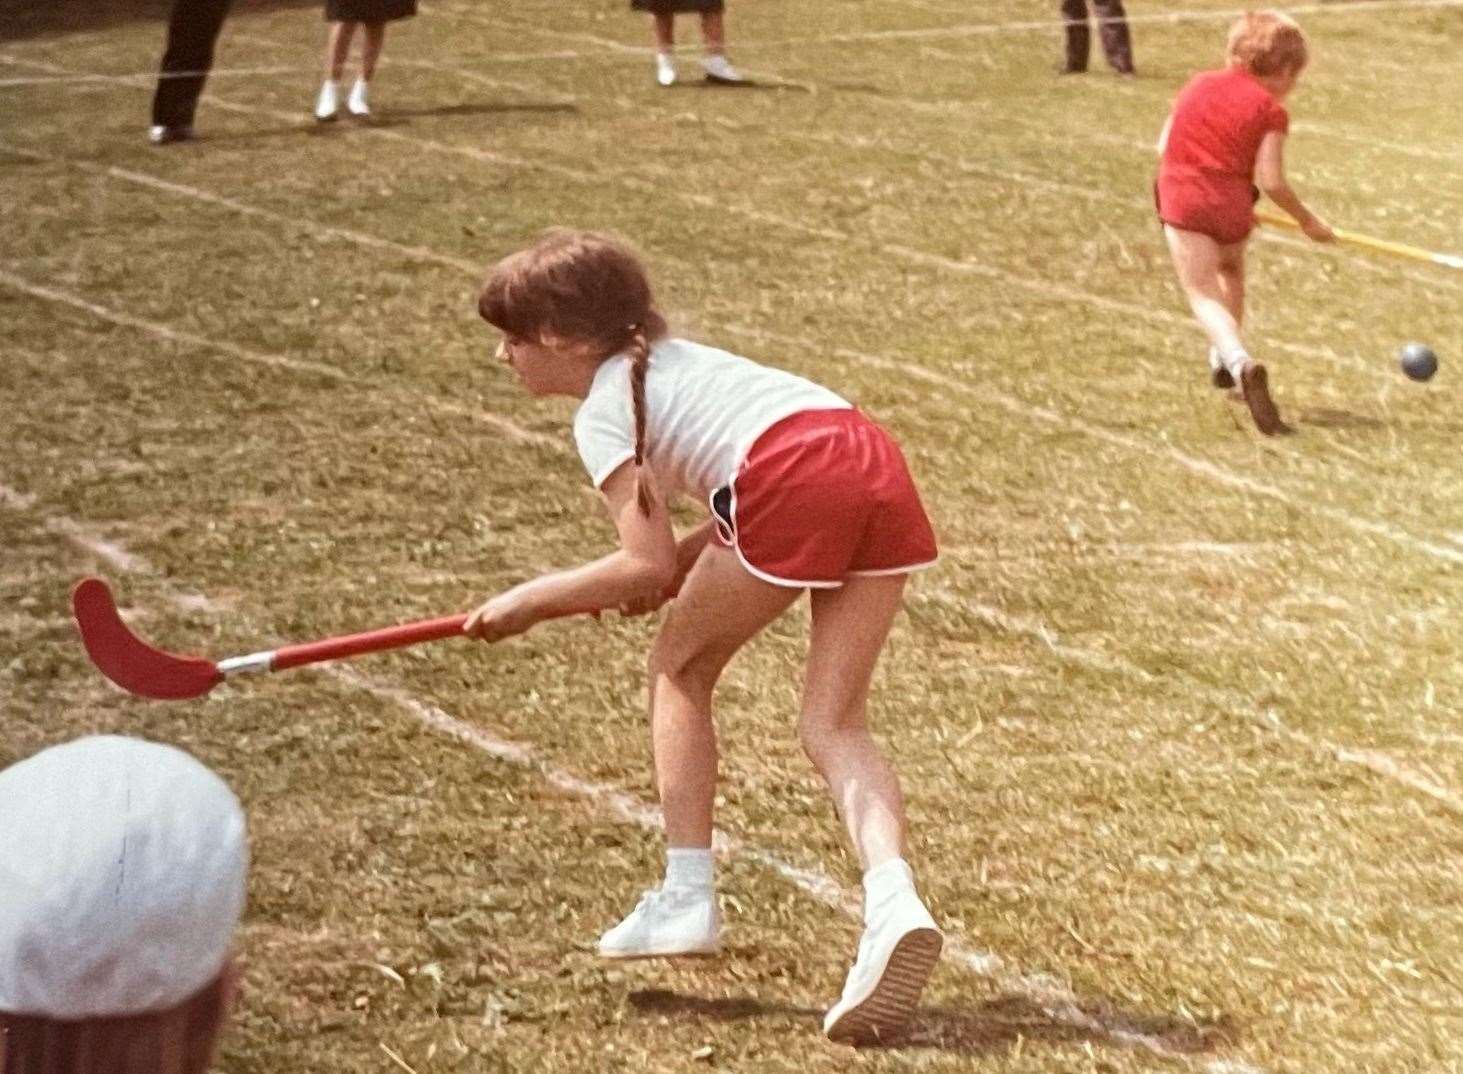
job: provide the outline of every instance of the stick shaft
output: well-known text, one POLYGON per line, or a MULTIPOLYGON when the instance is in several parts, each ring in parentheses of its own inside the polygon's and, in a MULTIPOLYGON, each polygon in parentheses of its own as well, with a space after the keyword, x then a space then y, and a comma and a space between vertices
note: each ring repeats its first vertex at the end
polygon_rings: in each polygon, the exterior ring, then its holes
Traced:
MULTIPOLYGON (((463 635, 463 628, 468 618, 467 612, 456 615, 410 622, 360 633, 287 646, 274 651, 266 669, 277 671, 374 652, 389 650, 463 635)), ((560 618, 585 614, 600 615, 599 609, 576 609, 551 617, 560 618)))
MULTIPOLYGON (((1433 252, 1419 247, 1368 236, 1340 228, 1333 228, 1338 242, 1412 260, 1435 264, 1443 267, 1454 268, 1463 267, 1463 258, 1433 252)), ((1290 217, 1258 210, 1255 217, 1263 223, 1297 231, 1301 230, 1298 224, 1290 217)))

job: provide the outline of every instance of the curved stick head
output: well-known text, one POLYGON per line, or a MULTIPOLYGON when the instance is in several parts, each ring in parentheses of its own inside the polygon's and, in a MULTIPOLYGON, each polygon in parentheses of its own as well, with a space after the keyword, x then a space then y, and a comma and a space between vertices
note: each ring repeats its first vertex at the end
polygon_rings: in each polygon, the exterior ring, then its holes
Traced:
POLYGON ((129 692, 142 697, 171 700, 195 698, 204 695, 223 678, 214 662, 202 658, 177 656, 155 649, 134 635, 122 620, 107 585, 98 578, 85 578, 75 586, 72 593, 73 614, 86 649, 93 663, 108 679, 129 692))

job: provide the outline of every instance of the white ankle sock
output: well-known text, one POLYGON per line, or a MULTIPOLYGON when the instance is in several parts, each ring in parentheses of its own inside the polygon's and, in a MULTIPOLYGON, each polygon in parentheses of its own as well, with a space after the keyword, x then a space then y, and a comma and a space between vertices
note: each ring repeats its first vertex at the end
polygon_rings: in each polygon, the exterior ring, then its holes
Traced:
POLYGON ((663 887, 667 889, 674 887, 710 890, 714 885, 714 864, 713 853, 710 848, 691 848, 669 847, 666 852, 666 871, 663 887))
POLYGON ((866 873, 862 879, 865 892, 865 912, 890 896, 905 890, 914 891, 914 877, 911 867, 901 858, 895 858, 884 862, 866 873))

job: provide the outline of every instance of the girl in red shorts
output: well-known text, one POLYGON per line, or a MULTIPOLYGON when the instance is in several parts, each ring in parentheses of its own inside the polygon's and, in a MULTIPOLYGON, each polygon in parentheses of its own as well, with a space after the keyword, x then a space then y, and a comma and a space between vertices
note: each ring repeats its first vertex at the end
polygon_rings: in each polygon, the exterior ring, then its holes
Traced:
POLYGON ((1282 102, 1296 84, 1308 60, 1306 39, 1298 25, 1285 14, 1268 11, 1247 13, 1238 20, 1229 34, 1226 69, 1198 74, 1180 92, 1158 142, 1161 161, 1156 188, 1158 211, 1180 281, 1193 311, 1211 340, 1210 363, 1213 384, 1224 389, 1238 385, 1258 428, 1267 436, 1287 430, 1269 394, 1266 369, 1248 354, 1239 336, 1243 316, 1245 248, 1254 223, 1253 205, 1261 191, 1294 218, 1309 237, 1318 242, 1334 241, 1332 230, 1306 207, 1285 181, 1283 150, 1289 118, 1282 102))
POLYGON ((649 659, 652 743, 668 846, 666 876, 599 944, 601 956, 619 958, 715 954, 720 948, 720 918, 713 883, 712 835, 717 756, 712 713, 713 688, 732 655, 809 590, 813 620, 798 734, 806 751, 828 785, 864 867, 865 931, 842 996, 826 1015, 824 1031, 840 1041, 886 1040, 908 1020, 942 947, 942 936, 918 895, 907 863, 904 809, 898 779, 866 728, 866 699, 874 667, 899 607, 907 576, 937 559, 934 536, 900 451, 888 433, 838 395, 801 377, 668 334, 641 265, 630 251, 603 235, 557 230, 494 267, 480 296, 479 311, 504 337, 500 353, 530 392, 580 398, 573 429, 578 452, 619 533, 619 549, 586 565, 537 577, 488 600, 471 614, 465 630, 488 641, 523 632, 543 619, 588 607, 617 607, 629 614, 649 613, 676 592, 649 659), (672 529, 665 498, 687 492, 709 507, 708 520, 678 541, 672 529))

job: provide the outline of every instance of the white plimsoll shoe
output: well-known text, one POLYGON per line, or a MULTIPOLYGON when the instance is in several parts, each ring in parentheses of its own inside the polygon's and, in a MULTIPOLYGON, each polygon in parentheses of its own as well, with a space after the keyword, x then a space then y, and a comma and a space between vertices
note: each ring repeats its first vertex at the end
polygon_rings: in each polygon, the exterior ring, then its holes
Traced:
POLYGON ((347 108, 351 115, 358 117, 370 117, 371 111, 368 100, 368 83, 362 79, 358 79, 354 84, 348 98, 347 108))
POLYGON ((673 86, 677 80, 677 73, 673 58, 669 53, 657 53, 656 60, 656 82, 663 87, 673 86))
POLYGON ((706 80, 713 83, 728 84, 740 84, 746 81, 744 77, 727 59, 724 54, 718 54, 705 55, 701 61, 705 74, 706 80))
POLYGON ((319 91, 313 113, 316 120, 322 122, 334 121, 337 117, 338 111, 338 83, 331 80, 326 80, 319 91))
POLYGON ((715 894, 711 889, 673 887, 645 891, 637 906, 624 920, 601 936, 598 949, 601 957, 625 959, 693 955, 713 955, 719 953, 721 918, 715 894))
POLYGON ((939 958, 944 939, 928 911, 912 887, 895 892, 866 912, 866 927, 840 1000, 825 1014, 824 1032, 833 1041, 855 1044, 887 1043, 898 1034, 912 1017, 921 994, 939 958))

